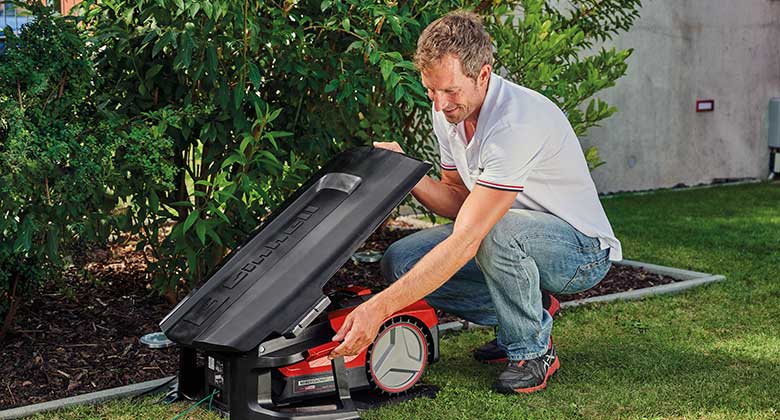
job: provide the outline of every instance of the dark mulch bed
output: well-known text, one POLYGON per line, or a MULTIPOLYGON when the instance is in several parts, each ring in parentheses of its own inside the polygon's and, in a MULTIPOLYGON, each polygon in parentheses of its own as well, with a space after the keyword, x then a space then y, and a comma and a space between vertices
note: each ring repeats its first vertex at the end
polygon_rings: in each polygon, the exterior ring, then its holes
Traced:
MULTIPOLYGON (((605 278, 594 288, 577 294, 557 296, 560 301, 567 301, 574 300, 643 288, 675 282, 673 278, 652 273, 640 268, 618 265, 613 265, 605 278)), ((361 264, 351 261, 344 265, 326 286, 326 290, 356 284, 368 287, 375 291, 384 289, 388 284, 381 275, 378 263, 374 264, 361 264)), ((392 230, 386 229, 376 233, 369 238, 361 249, 366 250, 382 251, 395 241, 413 232, 409 230, 392 230)))
MULTIPOLYGON (((134 242, 104 250, 92 250, 78 262, 78 268, 69 269, 62 284, 48 284, 35 298, 19 309, 14 332, 0 347, 0 409, 6 409, 164 377, 176 373, 178 351, 174 348, 151 351, 137 341, 141 335, 159 330, 158 323, 173 306, 151 290, 143 256, 134 251, 134 242)), ((613 266, 607 277, 596 288, 577 295, 565 296, 560 300, 569 300, 670 283, 675 279, 655 275, 642 270, 624 266, 613 266)), ((328 288, 343 287, 351 284, 366 286, 378 291, 387 286, 379 271, 379 264, 348 262, 329 283, 328 288)), ((382 251, 394 241, 410 233, 410 231, 385 229, 371 236, 362 249, 382 251)), ((452 317, 442 313, 444 321, 452 317)))

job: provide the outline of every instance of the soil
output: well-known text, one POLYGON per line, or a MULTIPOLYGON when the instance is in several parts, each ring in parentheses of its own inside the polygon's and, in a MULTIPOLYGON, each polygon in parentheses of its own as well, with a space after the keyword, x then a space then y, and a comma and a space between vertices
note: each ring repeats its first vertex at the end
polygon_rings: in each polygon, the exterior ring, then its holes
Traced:
MULTIPOLYGON (((49 283, 31 300, 20 307, 13 331, 0 346, 0 410, 42 402, 155 379, 176 374, 179 353, 175 347, 153 350, 139 343, 140 335, 159 331, 158 323, 173 306, 151 289, 151 279, 142 255, 135 251, 135 243, 131 242, 86 252, 76 260, 76 266, 67 270, 62 281, 49 283)), ((672 278, 655 275, 644 270, 625 266, 613 266, 605 279, 595 288, 577 295, 559 296, 560 300, 570 300, 675 282, 672 278)), ((381 275, 378 263, 358 263, 350 260, 333 278, 325 289, 357 285, 369 287, 376 292, 388 286, 381 275)), ((392 242, 414 231, 390 228, 377 232, 368 239, 360 251, 382 251, 392 242)), ((455 318, 447 314, 440 314, 445 321, 455 318)))

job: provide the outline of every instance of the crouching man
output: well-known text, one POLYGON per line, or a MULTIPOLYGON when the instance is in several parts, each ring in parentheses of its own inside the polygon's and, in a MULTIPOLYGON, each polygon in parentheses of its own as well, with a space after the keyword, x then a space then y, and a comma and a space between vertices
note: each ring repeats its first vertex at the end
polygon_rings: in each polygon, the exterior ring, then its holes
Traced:
MULTIPOLYGON (((342 342, 330 356, 354 355, 372 342, 385 317, 422 298, 431 305, 480 325, 497 326, 496 339, 475 350, 474 357, 483 362, 507 362, 507 366, 494 383, 497 390, 506 393, 527 393, 542 389, 560 364, 551 336, 555 301, 542 296, 550 292, 564 294, 576 293, 593 287, 604 277, 613 261, 621 259, 621 249, 600 203, 579 142, 565 115, 555 104, 537 92, 524 88, 493 74, 492 42, 477 15, 455 11, 428 25, 418 40, 415 62, 432 103, 433 128, 439 144, 442 174, 440 181, 426 176, 415 187, 411 193, 432 212, 453 219, 454 223, 418 232, 397 242, 388 249, 382 261, 383 274, 395 283, 354 310, 334 339, 342 342)), ((374 143, 380 147, 404 153, 397 143, 374 143)))

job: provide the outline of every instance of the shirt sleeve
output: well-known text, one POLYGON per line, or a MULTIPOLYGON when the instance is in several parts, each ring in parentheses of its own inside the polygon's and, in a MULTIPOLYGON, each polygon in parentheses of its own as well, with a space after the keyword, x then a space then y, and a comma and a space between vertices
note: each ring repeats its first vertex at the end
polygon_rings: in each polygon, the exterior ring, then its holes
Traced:
POLYGON ((442 127, 441 123, 437 117, 436 112, 432 110, 432 123, 439 147, 439 151, 441 166, 441 170, 457 170, 450 148, 450 145, 446 127, 442 127))
POLYGON ((485 187, 502 190, 522 192, 528 176, 543 158, 547 135, 528 125, 507 125, 496 130, 484 140, 480 153, 480 174, 476 183, 485 187))

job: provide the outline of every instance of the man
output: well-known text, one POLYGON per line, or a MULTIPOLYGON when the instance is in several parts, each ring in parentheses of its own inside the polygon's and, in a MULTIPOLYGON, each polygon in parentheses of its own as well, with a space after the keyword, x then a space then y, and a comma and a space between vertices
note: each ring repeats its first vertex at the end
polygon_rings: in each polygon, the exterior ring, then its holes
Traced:
MULTIPOLYGON (((496 379, 495 388, 502 393, 527 393, 542 389, 560 365, 551 337, 552 317, 542 304, 542 290, 569 295, 592 287, 602 279, 613 261, 621 259, 621 243, 616 239, 600 203, 578 140, 565 116, 550 100, 535 92, 512 83, 492 73, 492 42, 477 15, 455 11, 430 24, 419 38, 415 61, 433 105, 433 127, 440 146, 442 180, 425 177, 411 192, 424 205, 436 214, 455 219, 454 223, 422 231, 396 242, 387 250, 382 262, 384 274, 391 280, 397 279, 391 286, 354 310, 333 339, 342 343, 331 353, 331 357, 356 354, 373 341, 384 318, 419 299, 477 324, 497 326, 497 339, 474 351, 477 359, 486 362, 508 360, 508 366, 496 379)), ((403 153, 397 143, 374 143, 378 146, 403 153)))

